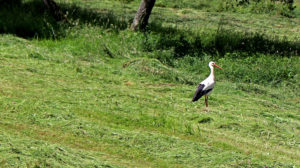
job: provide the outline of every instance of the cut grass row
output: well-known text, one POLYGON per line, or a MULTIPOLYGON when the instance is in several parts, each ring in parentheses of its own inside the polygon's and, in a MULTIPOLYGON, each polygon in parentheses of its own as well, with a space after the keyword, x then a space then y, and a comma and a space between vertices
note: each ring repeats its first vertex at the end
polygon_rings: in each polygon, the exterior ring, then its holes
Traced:
MULTIPOLYGON (((297 103, 285 103, 289 98, 298 103, 299 98, 289 97, 272 97, 268 95, 239 90, 240 85, 225 81, 218 83, 210 102, 211 107, 208 112, 203 107, 203 103, 195 104, 189 103, 195 87, 178 83, 166 83, 168 80, 156 80, 157 77, 141 73, 138 69, 122 68, 132 58, 109 58, 94 51, 85 53, 82 49, 83 41, 82 37, 75 38, 76 43, 67 40, 57 41, 29 41, 10 36, 2 36, 1 47, 1 122, 2 138, 1 143, 8 149, 1 152, 2 163, 7 166, 24 165, 24 163, 40 165, 61 166, 118 165, 128 167, 144 165, 146 167, 165 167, 176 166, 180 167, 213 166, 237 167, 278 166, 286 167, 299 164, 299 123, 297 103), (45 154, 39 149, 36 155, 42 160, 37 160, 33 149, 27 148, 22 145, 21 140, 26 140, 29 146, 35 146, 40 149, 45 148, 46 144, 51 144, 47 149, 51 151, 54 156, 47 160, 45 154), (87 154, 92 158, 83 158, 77 162, 71 162, 75 158, 80 157, 78 153, 87 154), (11 136, 20 139, 12 141, 11 146, 4 140, 11 136), (62 153, 59 148, 67 150, 64 158, 59 157, 62 153), (29 140, 41 143, 34 145, 29 140), (14 154, 8 156, 7 150, 14 154)), ((281 94, 281 88, 272 89, 272 94, 281 94)), ((266 86, 263 90, 271 89, 266 86)))

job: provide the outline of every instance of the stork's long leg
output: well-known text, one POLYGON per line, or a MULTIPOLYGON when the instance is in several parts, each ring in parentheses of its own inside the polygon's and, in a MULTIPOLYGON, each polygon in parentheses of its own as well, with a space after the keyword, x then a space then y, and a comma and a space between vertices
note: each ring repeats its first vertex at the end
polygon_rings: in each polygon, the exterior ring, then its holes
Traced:
POLYGON ((208 106, 208 97, 209 96, 205 95, 205 102, 207 108, 208 106))

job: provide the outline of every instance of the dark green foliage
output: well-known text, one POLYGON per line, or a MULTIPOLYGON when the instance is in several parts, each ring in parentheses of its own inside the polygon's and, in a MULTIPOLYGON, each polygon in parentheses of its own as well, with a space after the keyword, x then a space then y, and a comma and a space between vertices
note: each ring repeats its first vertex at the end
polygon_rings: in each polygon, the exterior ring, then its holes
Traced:
POLYGON ((21 0, 0 0, 0 6, 10 7, 14 6, 19 5, 21 4, 21 0))
POLYGON ((75 5, 69 4, 59 4, 62 11, 66 14, 68 21, 57 22, 55 18, 51 15, 41 0, 34 0, 23 2, 19 1, 7 3, 6 1, 3 1, 4 5, 0 5, 0 33, 5 33, 14 34, 21 37, 30 38, 34 37, 37 38, 52 38, 57 39, 65 36, 66 32, 70 28, 79 24, 87 24, 99 26, 116 30, 124 29, 128 27, 128 21, 120 21, 111 11, 107 10, 101 11, 101 12, 90 9, 83 8, 75 5))
POLYGON ((18 3, 14 3, 7 7, 6 5, 0 6, 0 33, 7 33, 14 34, 18 36, 29 38, 35 37, 40 38, 56 38, 64 35, 63 26, 50 16, 45 7, 42 1, 38 1, 22 2, 18 1, 18 3))

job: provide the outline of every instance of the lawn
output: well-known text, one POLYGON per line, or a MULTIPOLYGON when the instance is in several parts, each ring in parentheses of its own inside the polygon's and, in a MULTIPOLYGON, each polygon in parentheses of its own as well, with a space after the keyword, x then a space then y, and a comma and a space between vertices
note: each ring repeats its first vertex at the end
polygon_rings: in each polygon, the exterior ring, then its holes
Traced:
POLYGON ((96 0, 88 1, 75 1, 61 0, 60 4, 68 9, 92 8, 95 12, 85 18, 75 17, 70 20, 73 24, 54 29, 52 33, 62 33, 62 37, 56 38, 21 37, 8 31, 1 34, 0 43, 0 167, 300 167, 300 97, 299 92, 300 78, 299 40, 300 36, 299 17, 289 18, 277 15, 209 11, 205 9, 183 8, 175 8, 167 4, 155 7, 150 22, 150 30, 146 32, 133 32, 127 28, 138 6, 139 0, 128 3, 117 1, 96 0), (281 51, 289 56, 272 53, 271 49, 254 52, 257 48, 241 51, 223 46, 224 55, 209 48, 210 37, 214 37, 220 26, 226 31, 236 30, 237 36, 245 32, 251 40, 253 32, 263 34, 262 43, 269 47, 277 45, 282 46, 281 51), (215 60, 225 71, 216 70, 217 85, 209 98, 209 107, 205 108, 203 97, 199 102, 190 103, 197 85, 210 73, 207 65, 210 60, 215 60), (196 48, 191 48, 178 55, 176 51, 186 43, 197 46, 195 40, 199 37, 204 46, 201 51, 195 54, 196 48), (91 21, 92 17, 114 18, 106 23, 119 23, 114 25, 108 25, 91 21), (286 46, 292 48, 290 52, 284 50, 286 46), (221 24, 219 18, 225 18, 221 24), (76 7, 69 6, 76 2, 76 7))

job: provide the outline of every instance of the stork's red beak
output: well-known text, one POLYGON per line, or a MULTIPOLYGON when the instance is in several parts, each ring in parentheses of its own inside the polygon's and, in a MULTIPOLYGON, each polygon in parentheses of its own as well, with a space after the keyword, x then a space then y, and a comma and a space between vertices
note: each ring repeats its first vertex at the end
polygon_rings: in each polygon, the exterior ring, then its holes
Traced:
POLYGON ((216 64, 214 64, 214 66, 222 70, 223 70, 221 67, 216 64))

